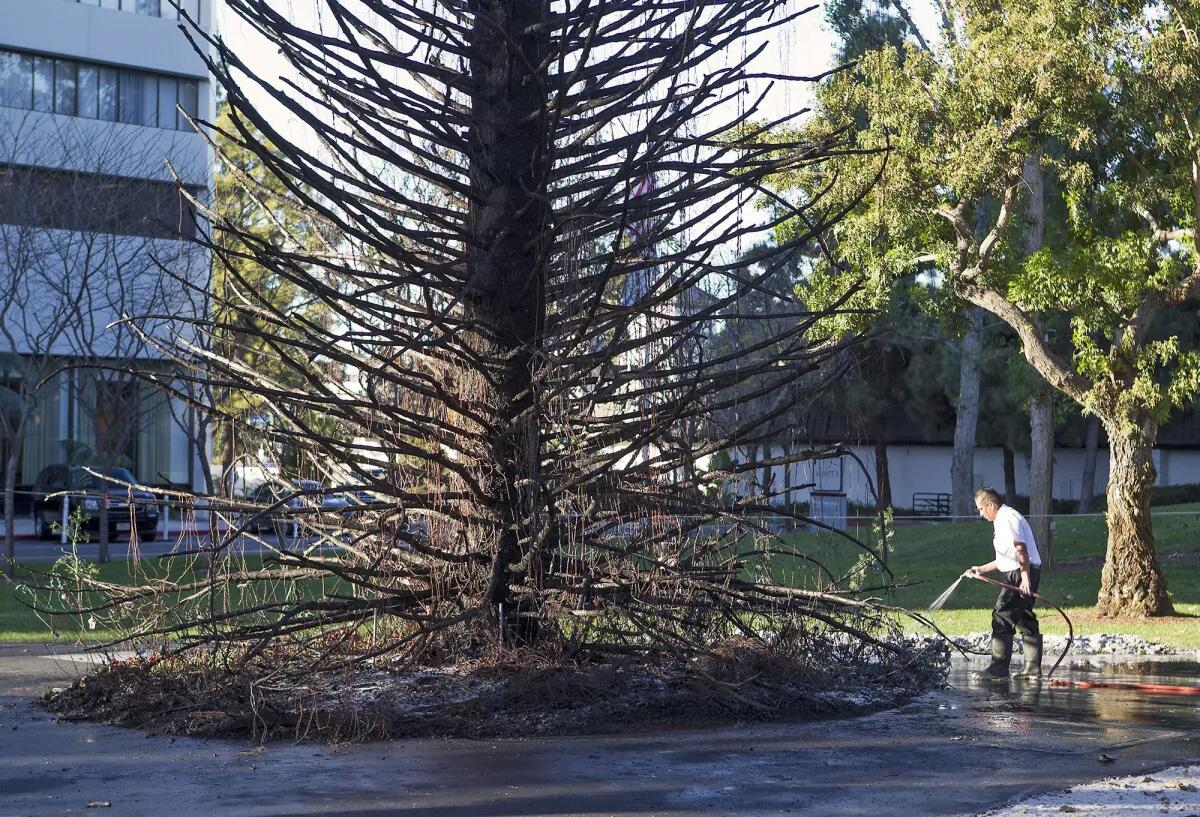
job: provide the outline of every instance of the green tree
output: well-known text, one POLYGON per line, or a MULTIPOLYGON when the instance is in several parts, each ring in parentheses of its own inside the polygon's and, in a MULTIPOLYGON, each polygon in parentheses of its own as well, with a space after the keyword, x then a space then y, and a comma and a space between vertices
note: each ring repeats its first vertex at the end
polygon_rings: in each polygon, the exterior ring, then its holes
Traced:
MULTIPOLYGON (((303 379, 285 348, 269 337, 294 333, 277 318, 282 313, 325 325, 330 322, 323 305, 313 301, 295 282, 262 265, 260 255, 269 248, 299 243, 304 250, 316 248, 320 235, 311 213, 301 211, 289 187, 238 137, 238 127, 248 127, 244 118, 233 119, 228 103, 221 103, 214 136, 219 162, 214 184, 213 209, 222 223, 237 224, 242 232, 220 230, 212 238, 221 249, 222 262, 214 264, 211 291, 212 334, 208 339, 219 358, 235 361, 272 379, 281 388, 302 386, 303 379)), ((212 435, 219 460, 227 472, 244 456, 254 454, 262 435, 255 417, 269 418, 279 410, 260 397, 243 390, 218 386, 210 397, 217 419, 212 435)), ((294 451, 284 450, 281 457, 293 472, 299 468, 294 451)), ((336 380, 340 373, 331 367, 329 377, 336 380)))
MULTIPOLYGON (((820 112, 811 127, 820 133, 854 126, 865 110, 868 122, 857 131, 858 151, 818 174, 786 180, 800 192, 830 188, 829 196, 855 211, 836 231, 843 265, 817 270, 807 286, 811 300, 835 299, 861 277, 869 282, 857 299, 865 309, 886 302, 892 283, 924 263, 936 266, 955 295, 1001 318, 1018 334, 1026 360, 1051 384, 1098 417, 1109 435, 1112 461, 1108 493, 1109 542, 1098 607, 1103 614, 1161 614, 1172 610, 1155 554, 1148 502, 1155 475, 1151 455, 1157 428, 1172 409, 1189 403, 1200 385, 1200 357, 1173 338, 1151 339, 1154 316, 1188 300, 1200 286, 1194 231, 1200 209, 1200 122, 1192 101, 1198 94, 1197 8, 1167 3, 1076 3, 1057 0, 1018 0, 1002 5, 969 1, 946 6, 950 16, 937 51, 885 48, 865 55, 854 72, 832 77, 820 91, 820 112), (1049 142, 1064 146, 1061 158, 1043 158, 1045 170, 1055 176, 1069 216, 1062 232, 1031 255, 1017 232, 1026 161, 1049 142), (1066 316, 1072 328, 1070 339, 1048 341, 1044 323, 1053 315, 1066 316), (863 184, 878 179, 870 195, 855 204, 863 184)), ((841 330, 862 328, 846 315, 841 330)))

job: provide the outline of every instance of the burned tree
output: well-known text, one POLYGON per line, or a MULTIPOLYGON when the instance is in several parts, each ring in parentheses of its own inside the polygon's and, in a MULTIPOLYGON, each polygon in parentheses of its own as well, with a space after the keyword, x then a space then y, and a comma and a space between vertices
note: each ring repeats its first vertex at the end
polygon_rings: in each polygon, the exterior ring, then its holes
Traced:
MULTIPOLYGON (((167 621, 139 622, 133 634, 175 632, 185 643, 242 642, 245 658, 266 655, 281 643, 323 664, 384 654, 463 657, 490 643, 543 648, 561 656, 600 651, 695 656, 731 636, 795 651, 803 633, 823 633, 835 647, 811 653, 814 663, 869 655, 894 668, 913 653, 885 637, 896 625, 888 610, 841 587, 837 568, 813 567, 803 546, 767 531, 761 491, 723 501, 721 485, 753 465, 708 471, 704 463, 756 434, 817 389, 837 345, 807 338, 813 325, 839 308, 810 313, 800 304, 749 343, 712 347, 707 340, 737 314, 737 299, 758 287, 841 214, 815 201, 778 219, 803 215, 812 228, 789 243, 761 250, 749 268, 728 247, 776 226, 743 221, 744 206, 765 177, 813 165, 848 146, 842 132, 810 144, 774 144, 749 84, 796 79, 755 74, 751 64, 770 32, 798 16, 770 0, 688 3, 395 2, 321 3, 325 26, 310 30, 292 23, 265 0, 231 0, 229 7, 284 55, 296 73, 289 81, 260 76, 216 38, 210 68, 226 88, 231 114, 223 138, 255 156, 309 219, 302 232, 281 222, 271 236, 208 212, 213 233, 206 243, 230 278, 218 311, 249 317, 238 325, 272 361, 269 369, 254 369, 194 338, 221 334, 213 321, 184 325, 171 350, 199 382, 246 395, 249 416, 270 416, 269 438, 302 451, 301 467, 324 478, 326 488, 287 486, 271 507, 231 500, 214 506, 231 529, 218 546, 233 548, 265 516, 299 521, 305 537, 266 544, 277 551, 262 567, 220 561, 236 593, 217 594, 214 577, 169 588, 186 602, 167 621), (248 83, 269 94, 308 129, 307 137, 282 132, 248 100, 248 83), (239 273, 249 261, 302 293, 293 304, 271 301, 239 273), (361 504, 333 515, 319 495, 353 493, 361 504)), ((106 609, 126 615, 151 593, 130 588, 111 596, 106 609)), ((267 185, 246 177, 245 189, 271 211, 267 185)), ((773 463, 787 468, 817 453, 795 450, 773 463)))

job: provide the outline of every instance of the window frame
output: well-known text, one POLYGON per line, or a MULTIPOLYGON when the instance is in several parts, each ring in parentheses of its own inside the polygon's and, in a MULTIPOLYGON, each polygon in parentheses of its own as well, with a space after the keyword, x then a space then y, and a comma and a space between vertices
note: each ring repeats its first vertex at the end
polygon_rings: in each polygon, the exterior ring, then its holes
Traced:
POLYGON ((23 110, 170 130, 189 132, 191 128, 185 118, 175 110, 178 105, 191 116, 198 117, 201 103, 201 85, 205 80, 196 77, 76 59, 70 56, 45 54, 0 46, 0 56, 15 59, 17 81, 12 85, 23 95, 27 89, 29 98, 23 104, 11 105, 7 94, 0 106, 23 110), (60 66, 69 66, 74 76, 70 110, 60 110, 60 66), (168 106, 176 115, 172 117, 163 107, 164 82, 174 88, 174 102, 168 106), (94 101, 91 93, 83 94, 82 76, 95 76, 94 101), (128 121, 126 109, 143 109, 138 121, 128 121), (137 101, 129 97, 133 90, 126 85, 138 85, 137 101), (85 109, 79 102, 85 98, 90 99, 85 109), (113 99, 105 95, 110 88, 113 99))

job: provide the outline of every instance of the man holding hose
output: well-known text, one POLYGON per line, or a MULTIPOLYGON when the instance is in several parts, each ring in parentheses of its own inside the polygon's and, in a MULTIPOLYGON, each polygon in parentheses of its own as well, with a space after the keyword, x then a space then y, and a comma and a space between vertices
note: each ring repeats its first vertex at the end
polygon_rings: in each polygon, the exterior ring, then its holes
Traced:
POLYGON ((997 491, 985 487, 975 493, 974 500, 981 517, 994 524, 993 542, 996 558, 989 563, 969 568, 964 575, 975 577, 999 570, 1004 575, 1001 581, 1020 588, 1020 592, 1003 588, 996 602, 992 616, 991 664, 978 675, 991 679, 1008 679, 1014 632, 1021 632, 1025 662, 1019 677, 1041 678, 1042 641, 1037 618, 1033 610, 1035 600, 1031 594, 1037 590, 1040 582, 1041 558, 1028 522, 1019 512, 1003 503, 997 491))

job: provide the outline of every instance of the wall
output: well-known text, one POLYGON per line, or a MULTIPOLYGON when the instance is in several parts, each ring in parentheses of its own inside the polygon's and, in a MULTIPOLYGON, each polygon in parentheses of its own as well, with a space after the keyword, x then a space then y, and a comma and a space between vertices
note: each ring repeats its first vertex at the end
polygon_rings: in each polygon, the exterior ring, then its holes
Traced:
MULTIPOLYGON (((911 508, 913 493, 951 493, 950 470, 953 452, 952 446, 889 446, 889 467, 894 505, 899 508, 911 508)), ((849 449, 862 463, 863 468, 850 456, 843 457, 842 488, 850 502, 867 505, 874 504, 875 464, 873 447, 853 446, 849 449)), ((1200 483, 1200 450, 1184 449, 1155 449, 1154 456, 1160 486, 1200 483)), ((1054 498, 1064 500, 1079 499, 1084 453, 1081 449, 1057 449, 1054 460, 1054 498)), ((975 455, 975 486, 988 485, 1004 491, 1003 454, 1001 448, 978 448, 975 455)), ((829 480, 827 476, 818 481, 813 463, 797 463, 792 466, 791 485, 829 480)), ((1097 456, 1095 489, 1097 494, 1103 494, 1108 478, 1108 451, 1102 447, 1097 456)), ((1029 457, 1018 454, 1016 458, 1016 486, 1019 494, 1028 495, 1029 457)), ((772 468, 772 487, 779 489, 786 484, 783 466, 772 468)), ((795 501, 808 501, 809 489, 794 491, 795 501)), ((775 449, 772 456, 783 456, 783 449, 775 449)))
MULTIPOLYGON (((3 0, 3 23, 0 27, 0 45, 57 55, 66 55, 97 62, 142 68, 202 79, 208 77, 204 62, 180 33, 177 21, 58 0, 3 0)), ((203 0, 201 23, 207 26, 211 18, 211 1, 203 0)))

